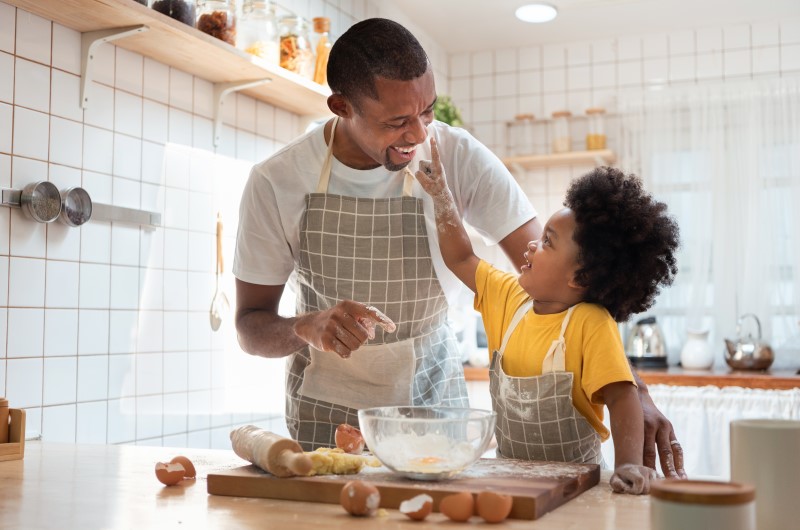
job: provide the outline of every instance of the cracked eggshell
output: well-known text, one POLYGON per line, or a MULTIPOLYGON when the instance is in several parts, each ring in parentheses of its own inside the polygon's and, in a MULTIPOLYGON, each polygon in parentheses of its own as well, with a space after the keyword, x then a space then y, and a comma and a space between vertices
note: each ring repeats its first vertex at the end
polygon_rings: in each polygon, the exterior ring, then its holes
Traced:
POLYGON ((350 514, 356 516, 371 516, 375 514, 380 504, 380 495, 379 491, 374 485, 358 480, 354 480, 346 483, 343 487, 340 494, 340 503, 345 510, 350 514))
POLYGON ((499 494, 491 491, 482 491, 477 495, 476 502, 476 508, 477 514, 489 523, 498 523, 503 521, 507 518, 511 511, 513 503, 513 496, 499 494))
POLYGON ((399 511, 407 516, 411 519, 420 521, 423 520, 431 513, 433 505, 433 500, 431 496, 426 494, 420 494, 410 499, 404 500, 399 507, 399 511))
POLYGON ((474 499, 472 493, 466 491, 446 496, 439 502, 439 511, 453 521, 460 522, 465 522, 474 514, 474 499))
POLYGON ((354 454, 358 454, 362 453, 365 445, 364 439, 360 430, 347 424, 340 424, 335 431, 335 439, 336 447, 341 449, 347 453, 354 454))
POLYGON ((158 480, 166 486, 171 486, 176 484, 183 480, 185 473, 185 468, 180 463, 164 463, 160 462, 155 464, 155 473, 158 480))
POLYGON ((185 456, 180 455, 173 458, 173 459, 169 462, 173 464, 177 463, 183 466, 185 471, 184 478, 196 478, 196 470, 192 462, 185 456))

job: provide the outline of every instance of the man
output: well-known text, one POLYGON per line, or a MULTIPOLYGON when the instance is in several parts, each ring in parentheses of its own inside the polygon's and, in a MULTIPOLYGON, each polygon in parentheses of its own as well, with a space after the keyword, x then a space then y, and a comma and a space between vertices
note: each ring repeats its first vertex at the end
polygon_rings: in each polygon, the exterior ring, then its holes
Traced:
MULTIPOLYGON (((444 264, 439 250, 432 199, 415 185, 412 170, 431 158, 428 137, 435 137, 461 216, 489 241, 498 242, 516 266, 525 261, 518 251, 542 232, 534 209, 498 158, 465 131, 434 121, 435 82, 427 55, 413 35, 397 23, 383 19, 369 19, 354 25, 335 42, 328 61, 328 81, 332 91, 327 103, 336 118, 302 136, 253 169, 242 198, 239 230, 233 271, 237 279, 236 325, 242 349, 254 355, 287 358, 286 415, 289 432, 306 450, 333 446, 336 426, 344 422, 356 427, 358 408, 388 405, 466 406, 468 401, 457 344, 446 319, 448 303, 456 298, 461 284, 444 264), (297 317, 278 316, 278 304, 286 283, 293 273, 297 284, 297 317), (394 333, 385 316, 397 326, 394 333)), ((658 444, 665 475, 672 455, 672 427, 655 407, 641 384, 651 450, 658 444)), ((682 470, 682 456, 675 452, 676 467, 682 470)))

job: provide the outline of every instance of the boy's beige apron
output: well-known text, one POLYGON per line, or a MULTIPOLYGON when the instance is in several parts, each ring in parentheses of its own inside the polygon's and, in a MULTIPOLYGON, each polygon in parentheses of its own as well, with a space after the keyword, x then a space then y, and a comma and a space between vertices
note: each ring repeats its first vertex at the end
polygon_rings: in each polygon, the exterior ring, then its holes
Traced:
POLYGON ((318 351, 308 345, 287 358, 286 419, 290 434, 307 450, 335 446, 334 429, 343 422, 358 427, 357 409, 376 406, 411 405, 467 406, 468 400, 457 342, 447 323, 447 303, 433 267, 422 201, 410 195, 414 176, 406 169, 402 197, 376 199, 327 194, 337 117, 334 121, 317 191, 306 196, 306 209, 300 227, 300 249, 297 273, 298 292, 297 307, 298 314, 329 309, 341 301, 347 299, 374 306, 396 322, 397 331, 390 334, 377 327, 375 339, 355 351, 349 359, 342 359, 335 353, 318 351))
POLYGON ((525 314, 533 308, 533 302, 528 302, 520 308, 514 316, 504 336, 499 350, 493 353, 490 371, 490 390, 494 409, 497 414, 496 433, 499 456, 519 459, 584 463, 601 463, 600 438, 598 433, 574 406, 572 401, 573 373, 565 371, 565 347, 564 334, 575 306, 570 308, 563 320, 559 338, 552 343, 543 361, 542 375, 530 377, 511 377, 505 374, 502 368, 502 356, 511 335, 525 314))

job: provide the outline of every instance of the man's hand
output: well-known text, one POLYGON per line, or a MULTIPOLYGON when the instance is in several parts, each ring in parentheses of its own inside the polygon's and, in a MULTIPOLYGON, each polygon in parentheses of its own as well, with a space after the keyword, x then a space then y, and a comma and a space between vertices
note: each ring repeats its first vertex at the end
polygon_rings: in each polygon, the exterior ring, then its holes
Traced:
POLYGON ((683 451, 675 436, 672 424, 658 409, 653 402, 643 383, 639 387, 639 395, 642 407, 645 427, 643 455, 643 465, 656 470, 656 454, 659 458, 661 468, 666 478, 688 479, 684 467, 683 451))
POLYGON ((356 350, 368 340, 374 338, 374 328, 376 324, 380 326, 387 332, 394 332, 396 328, 395 324, 385 315, 376 308, 352 301, 346 300, 339 303, 331 309, 313 313, 299 317, 294 324, 293 328, 296 335, 316 349, 321 351, 334 352, 342 358, 349 358, 352 352, 356 350))

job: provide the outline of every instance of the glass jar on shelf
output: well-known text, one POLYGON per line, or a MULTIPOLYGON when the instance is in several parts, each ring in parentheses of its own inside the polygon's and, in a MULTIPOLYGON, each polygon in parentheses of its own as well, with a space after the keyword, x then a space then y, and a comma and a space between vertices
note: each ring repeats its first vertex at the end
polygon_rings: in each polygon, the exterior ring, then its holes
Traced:
POLYGON ((278 66, 280 57, 279 46, 279 35, 274 3, 270 1, 258 0, 244 0, 241 17, 238 23, 236 41, 237 47, 245 52, 263 59, 278 66))
POLYGON ((326 17, 315 17, 313 20, 314 31, 316 36, 314 51, 316 57, 313 78, 316 83, 327 86, 327 65, 332 43, 329 35, 330 29, 330 18, 326 17))
POLYGON ((571 149, 571 140, 569 128, 569 119, 572 115, 570 111, 563 110, 561 111, 556 111, 552 113, 552 153, 560 153, 569 152, 571 149))
POLYGON ((235 6, 232 0, 197 0, 197 19, 196 28, 235 47, 236 41, 237 22, 235 6))
MULTIPOLYGON (((149 6, 152 9, 190 26, 194 26, 196 17, 195 0, 149 0, 149 6)), ((148 2, 141 2, 147 5, 148 2)))
POLYGON ((534 154, 534 135, 533 131, 535 118, 533 114, 527 113, 516 115, 513 121, 507 123, 507 137, 508 154, 512 156, 521 156, 534 154))
POLYGON ((606 137, 604 123, 605 108, 594 107, 586 110, 586 114, 588 119, 588 123, 586 141, 586 150, 601 150, 606 148, 606 137))
POLYGON ((297 16, 287 16, 280 19, 279 27, 280 33, 280 66, 309 79, 313 79, 314 71, 314 56, 309 39, 308 24, 304 18, 297 16))

